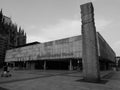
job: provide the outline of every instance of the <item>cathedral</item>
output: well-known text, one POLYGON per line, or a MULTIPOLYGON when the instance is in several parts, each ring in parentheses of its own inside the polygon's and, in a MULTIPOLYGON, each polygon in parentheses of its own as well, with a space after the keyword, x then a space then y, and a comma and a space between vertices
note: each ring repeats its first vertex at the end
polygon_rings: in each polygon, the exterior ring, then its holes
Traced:
POLYGON ((6 16, 2 13, 2 9, 0 12, 0 69, 4 64, 3 65, 4 61, 5 55, 6 50, 16 48, 14 47, 20 46, 26 44, 26 34, 22 28, 20 27, 18 28, 17 24, 12 23, 12 22, 11 18, 10 18, 6 16))

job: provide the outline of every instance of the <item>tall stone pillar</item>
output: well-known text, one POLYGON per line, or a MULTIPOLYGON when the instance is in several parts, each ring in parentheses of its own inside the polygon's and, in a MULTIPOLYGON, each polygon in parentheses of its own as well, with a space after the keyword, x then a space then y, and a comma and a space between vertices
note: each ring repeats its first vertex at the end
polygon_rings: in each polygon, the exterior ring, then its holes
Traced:
POLYGON ((82 48, 83 48, 82 52, 82 56, 83 70, 84 80, 89 81, 96 81, 100 80, 99 65, 98 54, 97 41, 96 34, 96 30, 94 20, 94 10, 93 6, 91 2, 84 4, 79 7, 81 7, 81 11, 82 25, 82 48))

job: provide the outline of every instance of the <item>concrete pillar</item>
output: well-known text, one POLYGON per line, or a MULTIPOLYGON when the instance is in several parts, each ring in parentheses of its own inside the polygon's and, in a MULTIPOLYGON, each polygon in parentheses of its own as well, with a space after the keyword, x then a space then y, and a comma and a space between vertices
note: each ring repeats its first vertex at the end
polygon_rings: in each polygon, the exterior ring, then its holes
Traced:
POLYGON ((44 70, 46 70, 46 60, 44 60, 44 70))
POLYGON ((69 65, 69 70, 73 70, 72 61, 71 59, 69 65))
POLYGON ((109 70, 109 62, 107 62, 106 65, 107 70, 109 70))
POLYGON ((23 65, 23 69, 26 69, 26 62, 24 60, 23 65))
POLYGON ((30 62, 26 62, 26 69, 30 69, 30 62))
POLYGON ((94 20, 94 10, 93 6, 91 2, 84 4, 79 7, 81 7, 81 11, 82 25, 82 56, 83 70, 83 74, 84 80, 89 81, 96 81, 100 80, 99 66, 98 53, 97 41, 96 34, 96 30, 94 20))
POLYGON ((106 61, 105 65, 107 71, 108 69, 108 63, 106 61))
POLYGON ((104 71, 108 70, 107 69, 106 63, 104 63, 104 71))
POLYGON ((11 63, 13 64, 13 67, 15 67, 15 62, 11 63))
POLYGON ((30 69, 33 70, 35 69, 35 62, 31 62, 30 65, 30 69))

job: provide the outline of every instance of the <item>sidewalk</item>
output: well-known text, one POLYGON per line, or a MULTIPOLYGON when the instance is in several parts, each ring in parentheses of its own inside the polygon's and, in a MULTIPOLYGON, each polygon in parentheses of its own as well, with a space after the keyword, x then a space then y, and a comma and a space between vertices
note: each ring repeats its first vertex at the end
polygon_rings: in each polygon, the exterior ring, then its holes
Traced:
MULTIPOLYGON (((0 77, 0 87, 4 88, 6 88, 6 90, 120 90, 120 72, 116 72, 113 74, 107 74, 111 72, 101 72, 101 76, 102 76, 104 80, 107 80, 107 82, 103 84, 95 83, 81 82, 78 80, 82 79, 82 72, 74 71, 51 71, 47 70, 47 71, 36 70, 30 71, 32 70, 24 70, 20 71, 13 71, 11 72, 13 76, 11 77, 6 78, 0 77)), ((0 88, 0 89, 1 90, 3 89, 0 88)))

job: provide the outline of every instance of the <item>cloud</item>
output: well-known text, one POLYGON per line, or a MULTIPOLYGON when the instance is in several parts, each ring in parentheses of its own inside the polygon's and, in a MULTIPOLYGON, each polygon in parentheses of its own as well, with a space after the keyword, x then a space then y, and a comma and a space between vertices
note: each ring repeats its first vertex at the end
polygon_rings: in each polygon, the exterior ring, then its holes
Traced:
POLYGON ((59 23, 58 23, 55 25, 49 26, 45 28, 42 29, 43 32, 44 30, 44 35, 45 35, 49 38, 53 40, 62 38, 67 37, 73 36, 76 35, 80 35, 81 33, 81 27, 80 29, 81 25, 79 20, 60 20, 59 23))
POLYGON ((95 2, 97 0, 84 0, 83 4, 86 3, 91 2, 95 2))
POLYGON ((38 41, 39 42, 44 42, 49 40, 44 37, 31 35, 27 35, 27 43, 38 41))
POLYGON ((107 29, 107 25, 108 27, 112 22, 112 21, 104 19, 105 18, 100 18, 98 19, 99 18, 95 19, 96 30, 98 31, 102 31, 106 29, 107 31, 106 27, 107 29))
POLYGON ((41 28, 41 27, 33 24, 31 25, 26 26, 25 31, 26 29, 27 34, 33 36, 39 36, 40 33, 42 33, 41 28))
POLYGON ((81 22, 78 20, 59 20, 59 22, 53 25, 48 25, 45 27, 43 27, 32 25, 30 27, 26 28, 26 30, 28 34, 28 42, 31 42, 32 40, 34 41, 36 40, 41 42, 54 40, 64 38, 73 36, 78 35, 82 34, 81 33, 81 22))
MULTIPOLYGON (((28 38, 27 39, 28 42, 37 41, 42 42, 55 40, 64 38, 69 37, 75 36, 77 35, 81 35, 81 20, 79 19, 80 20, 76 19, 70 20, 64 19, 60 19, 62 20, 57 20, 59 21, 55 24, 49 25, 43 26, 45 27, 35 25, 31 25, 29 26, 25 29, 27 33, 28 38)), ((100 31, 105 29, 111 22, 104 19, 96 19, 96 24, 95 24, 98 32, 99 31, 100 31)))
POLYGON ((116 41, 112 46, 116 53, 116 55, 120 55, 120 41, 116 41))

